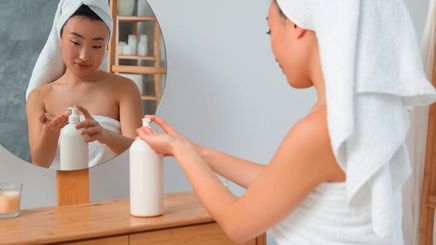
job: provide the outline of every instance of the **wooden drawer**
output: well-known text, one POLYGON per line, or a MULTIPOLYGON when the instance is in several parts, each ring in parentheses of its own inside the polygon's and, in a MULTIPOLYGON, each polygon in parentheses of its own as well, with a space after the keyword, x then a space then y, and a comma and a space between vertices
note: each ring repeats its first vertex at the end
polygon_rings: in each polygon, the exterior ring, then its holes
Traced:
POLYGON ((129 243, 129 238, 126 234, 126 236, 119 236, 106 238, 94 239, 81 241, 75 242, 63 243, 61 244, 68 245, 128 245, 129 243))
MULTIPOLYGON (((175 245, 173 244, 182 245, 232 245, 236 244, 231 241, 216 223, 209 223, 211 224, 196 225, 148 232, 139 233, 130 235, 130 245, 175 245)), ((245 245, 256 245, 256 240, 255 239, 243 244, 245 245)))

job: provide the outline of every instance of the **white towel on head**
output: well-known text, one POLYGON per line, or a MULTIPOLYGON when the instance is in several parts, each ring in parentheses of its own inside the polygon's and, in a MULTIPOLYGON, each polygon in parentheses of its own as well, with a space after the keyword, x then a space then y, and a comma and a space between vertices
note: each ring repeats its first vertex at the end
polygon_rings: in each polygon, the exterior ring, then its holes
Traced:
MULTIPOLYGON (((54 19, 52 28, 49 34, 49 36, 38 58, 32 73, 26 93, 26 100, 31 91, 41 85, 55 80, 62 76, 65 71, 65 65, 62 58, 60 40, 60 33, 62 28, 70 17, 74 14, 81 5, 86 5, 102 19, 108 28, 109 32, 109 36, 111 36, 113 27, 111 14, 107 0, 60 0, 54 19)), ((102 62, 103 65, 106 62, 102 62)))
POLYGON ((301 27, 315 32, 318 40, 321 61, 325 82, 328 118, 328 126, 334 154, 341 167, 346 173, 347 201, 351 207, 357 207, 364 202, 371 202, 373 232, 382 237, 401 235, 401 202, 399 197, 401 188, 411 172, 408 155, 405 146, 405 138, 409 126, 408 107, 429 104, 436 99, 435 90, 425 77, 416 37, 409 14, 402 0, 277 0, 279 7, 290 20, 301 27))

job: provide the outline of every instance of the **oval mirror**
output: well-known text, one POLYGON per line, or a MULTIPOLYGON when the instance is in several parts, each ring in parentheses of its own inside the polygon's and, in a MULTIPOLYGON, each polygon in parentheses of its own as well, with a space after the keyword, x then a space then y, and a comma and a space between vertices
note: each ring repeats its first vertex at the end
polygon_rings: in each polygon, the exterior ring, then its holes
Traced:
POLYGON ((0 91, 0 144, 10 152, 20 158, 37 166, 58 170, 77 170, 102 164, 127 150, 136 135, 135 129, 141 126, 141 119, 144 114, 154 114, 160 102, 165 85, 166 63, 165 47, 159 25, 148 3, 144 0, 109 0, 109 6, 97 8, 106 1, 98 0, 87 2, 97 2, 97 6, 82 6, 81 1, 47 0, 1 0, 0 5, 0 34, 2 38, 0 76, 2 87, 0 91), (46 63, 39 61, 45 59, 42 50, 49 47, 51 31, 58 4, 73 11, 64 9, 63 13, 71 12, 62 26, 56 39, 60 47, 56 49, 49 49, 52 57, 58 55, 61 62, 55 62, 51 59, 46 63), (79 131, 82 140, 78 143, 69 138, 69 124, 75 122, 80 121, 79 131), (109 40, 108 20, 105 16, 112 17, 112 34, 109 40), (58 76, 46 76, 45 73, 55 73, 57 67, 62 67, 58 76), (85 141, 85 148, 77 147, 85 141), (78 112, 78 116, 71 115, 74 112, 78 112))

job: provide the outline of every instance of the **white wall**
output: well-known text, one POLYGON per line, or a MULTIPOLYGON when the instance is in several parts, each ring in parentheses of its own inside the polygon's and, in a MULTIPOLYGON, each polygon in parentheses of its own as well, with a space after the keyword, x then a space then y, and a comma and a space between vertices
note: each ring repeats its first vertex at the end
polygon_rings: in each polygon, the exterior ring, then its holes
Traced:
POLYGON ((427 13, 428 8, 429 0, 404 0, 409 10, 411 16, 414 22, 418 38, 421 39, 421 38, 425 24, 427 13))
MULTIPOLYGON (((255 161, 264 163, 268 162, 287 130, 301 117, 307 112, 314 101, 314 92, 310 90, 296 90, 289 87, 275 62, 270 49, 269 38, 265 33, 268 28, 265 20, 269 1, 233 0, 150 0, 149 2, 160 22, 167 49, 168 70, 167 83, 163 100, 158 113, 193 141, 209 146, 255 161)), ((0 181, 13 180, 24 182, 23 206, 26 208, 50 205, 54 205, 55 185, 54 173, 47 170, 34 167, 12 156, 1 147, 0 152, 0 181)), ((99 200, 128 197, 128 157, 124 154, 111 162, 91 169, 91 191, 93 200, 99 200)), ((165 162, 165 192, 190 190, 189 184, 175 161, 168 158, 165 162)), ((417 31, 421 36, 428 0, 406 0, 417 27, 417 31)), ((240 194, 240 189, 231 184, 231 189, 240 194)))

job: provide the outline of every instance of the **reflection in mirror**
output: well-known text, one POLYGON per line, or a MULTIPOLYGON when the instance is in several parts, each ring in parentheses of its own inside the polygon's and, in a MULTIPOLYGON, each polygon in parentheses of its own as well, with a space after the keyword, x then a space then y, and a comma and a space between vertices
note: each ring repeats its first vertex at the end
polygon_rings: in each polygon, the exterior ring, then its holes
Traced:
POLYGON ((0 77, 4 86, 0 108, 1 117, 0 142, 5 148, 17 156, 38 166, 60 170, 74 170, 95 166, 113 158, 127 149, 136 136, 136 128, 141 127, 141 119, 144 114, 154 114, 160 100, 166 71, 165 66, 165 50, 157 21, 145 0, 132 1, 134 6, 128 6, 129 1, 110 0, 111 7, 115 8, 112 13, 106 1, 101 0, 87 1, 88 6, 82 5, 80 1, 48 0, 33 1, 21 0, 0 1, 0 18, 4 24, 16 20, 15 29, 7 25, 0 26, 0 34, 6 39, 0 47, 5 55, 2 60, 3 68, 0 72, 0 77), (55 14, 58 3, 63 11, 55 14), (82 152, 82 162, 78 159, 82 152), (54 23, 51 33, 50 25, 54 23), (126 6, 130 10, 126 14, 126 6))

